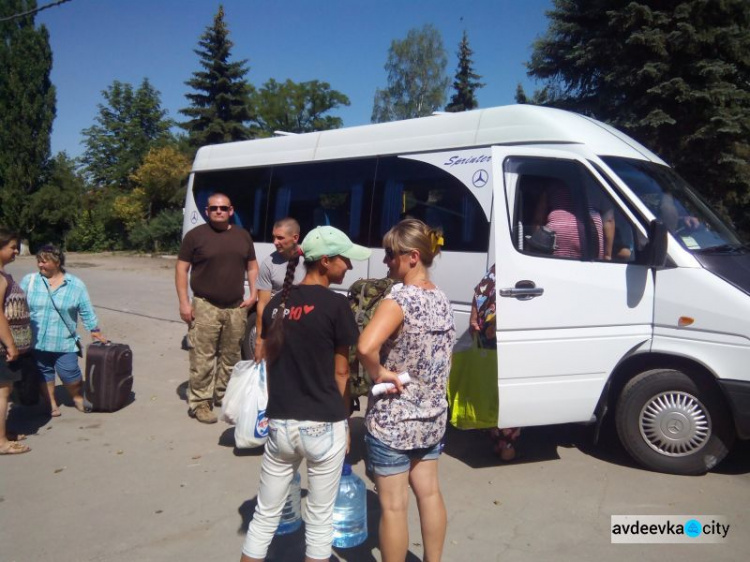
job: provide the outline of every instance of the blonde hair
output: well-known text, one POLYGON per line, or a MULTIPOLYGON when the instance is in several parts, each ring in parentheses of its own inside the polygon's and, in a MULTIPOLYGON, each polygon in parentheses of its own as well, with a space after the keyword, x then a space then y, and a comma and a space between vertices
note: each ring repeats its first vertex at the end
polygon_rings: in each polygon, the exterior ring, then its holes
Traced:
POLYGON ((435 257, 440 254, 444 242, 442 231, 438 229, 434 229, 417 219, 404 219, 391 228, 383 237, 383 247, 392 249, 395 254, 404 253, 414 250, 419 251, 421 261, 425 267, 430 267, 435 257))

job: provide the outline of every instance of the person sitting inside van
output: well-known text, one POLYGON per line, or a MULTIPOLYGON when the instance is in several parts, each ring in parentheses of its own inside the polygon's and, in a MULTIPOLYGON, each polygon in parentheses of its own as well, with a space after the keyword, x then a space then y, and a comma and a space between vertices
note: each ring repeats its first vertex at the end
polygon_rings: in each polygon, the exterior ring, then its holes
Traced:
POLYGON ((535 230, 545 226, 556 234, 556 243, 552 255, 558 257, 577 259, 611 260, 615 228, 612 206, 606 204, 602 197, 594 197, 590 193, 588 199, 588 220, 582 220, 583 215, 582 208, 585 202, 575 200, 574 194, 568 184, 557 178, 548 177, 546 187, 541 190, 534 214, 533 223, 535 230))

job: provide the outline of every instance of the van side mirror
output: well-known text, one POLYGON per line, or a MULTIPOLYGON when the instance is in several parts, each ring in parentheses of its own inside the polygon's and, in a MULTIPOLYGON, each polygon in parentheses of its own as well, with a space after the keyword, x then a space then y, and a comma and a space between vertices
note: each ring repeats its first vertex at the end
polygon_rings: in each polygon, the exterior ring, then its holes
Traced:
POLYGON ((649 225, 648 232, 649 243, 646 249, 647 257, 646 264, 650 267, 661 268, 665 265, 667 256, 668 236, 668 229, 662 221, 658 220, 652 220, 649 225))

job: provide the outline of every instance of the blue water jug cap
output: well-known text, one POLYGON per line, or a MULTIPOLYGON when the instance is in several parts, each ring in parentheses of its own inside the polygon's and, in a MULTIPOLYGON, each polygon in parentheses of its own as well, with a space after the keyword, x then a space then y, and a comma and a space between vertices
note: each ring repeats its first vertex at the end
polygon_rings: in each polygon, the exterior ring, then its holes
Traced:
POLYGON ((350 464, 344 462, 342 470, 342 475, 347 476, 345 475, 350 475, 352 472, 352 468, 350 464))

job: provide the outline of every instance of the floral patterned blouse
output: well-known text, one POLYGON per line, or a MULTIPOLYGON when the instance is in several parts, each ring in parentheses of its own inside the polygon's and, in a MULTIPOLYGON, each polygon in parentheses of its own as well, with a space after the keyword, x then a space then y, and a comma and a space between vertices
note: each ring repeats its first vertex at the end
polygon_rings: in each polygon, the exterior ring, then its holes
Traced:
POLYGON ((445 431, 447 406, 446 389, 455 337, 455 327, 450 301, 440 289, 425 290, 412 285, 395 284, 387 298, 394 300, 404 312, 404 322, 400 332, 393 340, 387 340, 381 349, 381 363, 389 370, 397 373, 408 371, 411 379, 400 394, 388 394, 377 397, 370 395, 368 411, 366 417, 366 428, 371 435, 392 448, 400 450, 407 450, 432 447, 442 439, 445 431))

